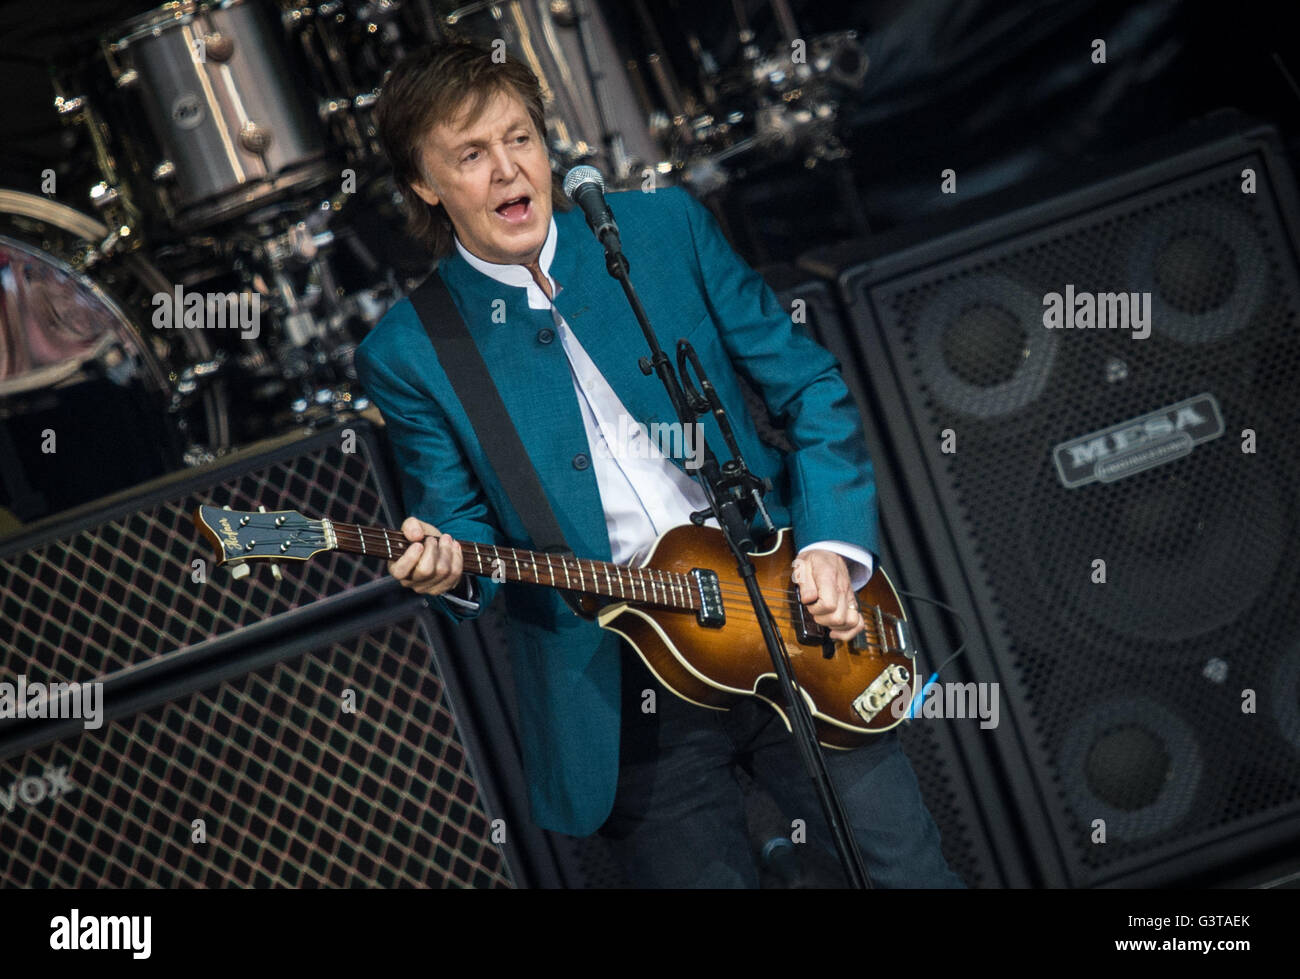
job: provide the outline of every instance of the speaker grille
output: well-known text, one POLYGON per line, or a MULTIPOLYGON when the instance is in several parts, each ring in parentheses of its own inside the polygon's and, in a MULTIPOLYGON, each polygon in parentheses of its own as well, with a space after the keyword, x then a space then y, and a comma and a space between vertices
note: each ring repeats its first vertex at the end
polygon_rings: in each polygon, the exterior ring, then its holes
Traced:
POLYGON ((421 611, 158 705, 0 764, 0 849, 9 856, 0 869, 0 883, 24 887, 317 887, 383 886, 504 887, 513 884, 500 852, 490 840, 491 824, 443 681, 431 667, 428 612, 421 611), (203 820, 207 841, 192 842, 195 820, 203 820), (348 691, 355 695, 355 712, 345 708, 348 691))
MULTIPOLYGON (((922 797, 939 830, 943 852, 949 864, 970 887, 995 886, 1004 883, 992 859, 994 846, 981 829, 979 803, 973 798, 967 772, 957 763, 950 733, 937 731, 928 720, 909 721, 898 727, 900 739, 917 778, 922 797)), ((796 322, 805 322, 812 335, 840 361, 842 375, 861 412, 873 461, 882 459, 867 398, 857 366, 851 336, 827 283, 809 279, 806 273, 786 265, 771 265, 761 270, 783 307, 790 311, 796 322)), ((897 583, 904 584, 900 567, 894 560, 894 536, 902 530, 900 517, 896 515, 896 495, 888 490, 890 473, 877 464, 876 473, 880 486, 880 516, 883 562, 897 583)), ((909 616, 918 610, 905 601, 909 616)))
POLYGON ((0 550, 0 615, 8 626, 0 643, 0 675, 26 674, 28 681, 83 681, 157 659, 212 637, 279 617, 316 601, 385 578, 384 563, 339 552, 319 555, 276 582, 263 566, 241 581, 213 568, 214 555, 194 527, 189 514, 201 502, 241 509, 295 509, 309 516, 363 524, 388 523, 390 514, 376 474, 382 471, 368 423, 352 423, 356 451, 345 451, 343 430, 323 433, 274 452, 245 452, 227 464, 87 521, 51 530, 45 539, 20 538, 0 550), (205 561, 207 582, 195 584, 193 561, 205 561))
POLYGON ((1176 177, 1138 189, 1128 177, 1103 204, 1062 202, 1051 225, 1009 235, 993 226, 978 250, 952 251, 921 273, 860 278, 853 287, 878 324, 962 566, 988 613, 987 626, 1005 649, 996 663, 1032 743, 1039 785, 1075 883, 1098 882, 1300 810, 1300 760, 1293 728, 1297 695, 1293 664, 1300 632, 1297 425, 1300 421, 1296 262, 1279 217, 1275 159, 1260 152, 1213 160, 1203 151, 1164 165, 1176 177), (1197 444, 1187 456, 1119 479, 1066 488, 1053 461, 1056 446, 1205 393, 1218 401, 1226 424, 1223 436, 1197 444), (1129 329, 1047 329, 1043 297, 1070 284, 1077 293, 1150 292, 1152 334, 1139 341, 1129 329), (1243 172, 1250 169, 1259 180, 1256 193, 1243 193, 1243 172), (1242 451, 1245 429, 1255 432, 1256 453, 1242 451), (1105 820, 1106 844, 1094 840, 1097 819, 1105 820), (942 451, 945 434, 955 438, 955 451, 942 451), (1101 560, 1106 583, 1093 579, 1101 560))
POLYGON ((989 854, 980 852, 975 839, 975 829, 965 786, 961 779, 931 722, 919 720, 906 723, 899 728, 901 743, 914 769, 924 802, 939 831, 942 852, 950 867, 971 888, 996 886, 997 882, 986 873, 989 854))

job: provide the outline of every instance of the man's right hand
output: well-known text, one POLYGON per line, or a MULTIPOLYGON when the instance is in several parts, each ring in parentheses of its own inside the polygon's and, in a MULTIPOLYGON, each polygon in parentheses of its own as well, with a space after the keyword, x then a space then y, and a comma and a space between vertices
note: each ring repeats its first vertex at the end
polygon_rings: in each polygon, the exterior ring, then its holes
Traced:
POLYGON ((460 544, 449 535, 440 533, 437 528, 412 516, 404 521, 401 527, 402 533, 411 544, 399 559, 388 562, 388 570, 403 586, 419 594, 438 595, 455 588, 460 582, 463 570, 463 557, 460 544))

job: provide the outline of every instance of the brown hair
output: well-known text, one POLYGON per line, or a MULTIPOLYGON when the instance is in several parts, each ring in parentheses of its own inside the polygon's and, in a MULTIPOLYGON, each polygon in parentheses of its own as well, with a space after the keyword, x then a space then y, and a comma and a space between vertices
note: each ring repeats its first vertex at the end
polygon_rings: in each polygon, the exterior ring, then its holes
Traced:
MULTIPOLYGON (((403 194, 408 232, 439 260, 452 252, 454 228, 443 205, 430 206, 416 194, 411 185, 424 177, 420 157, 420 143, 431 127, 451 123, 466 109, 468 121, 475 122, 492 96, 499 92, 514 93, 522 100, 539 138, 545 140, 546 130, 540 85, 533 71, 507 53, 503 61, 495 61, 492 52, 466 41, 430 44, 400 59, 386 79, 374 112, 380 140, 403 194)), ((557 211, 567 211, 574 207, 563 192, 562 178, 552 170, 552 208, 557 211)))

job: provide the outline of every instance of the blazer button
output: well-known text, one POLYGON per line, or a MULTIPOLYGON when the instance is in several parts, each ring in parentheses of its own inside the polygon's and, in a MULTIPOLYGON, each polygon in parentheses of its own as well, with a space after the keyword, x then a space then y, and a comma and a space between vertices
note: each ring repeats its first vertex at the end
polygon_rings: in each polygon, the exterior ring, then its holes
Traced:
POLYGON ((543 328, 537 335, 537 339, 540 343, 547 344, 551 343, 554 338, 554 332, 548 328, 543 328))
POLYGON ((588 468, 590 464, 590 461, 587 455, 580 453, 575 455, 572 461, 574 468, 578 470, 584 470, 588 468))

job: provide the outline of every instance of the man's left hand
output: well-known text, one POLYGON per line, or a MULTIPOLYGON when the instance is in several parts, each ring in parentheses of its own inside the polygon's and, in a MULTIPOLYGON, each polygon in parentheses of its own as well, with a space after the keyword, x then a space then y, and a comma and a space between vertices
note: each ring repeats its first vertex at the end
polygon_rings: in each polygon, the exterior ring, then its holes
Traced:
POLYGON ((844 558, 837 553, 816 549, 803 552, 793 563, 792 581, 799 586, 799 598, 817 623, 830 629, 830 638, 838 640, 849 640, 865 629, 865 622, 859 610, 856 596, 851 587, 850 575, 844 558))

